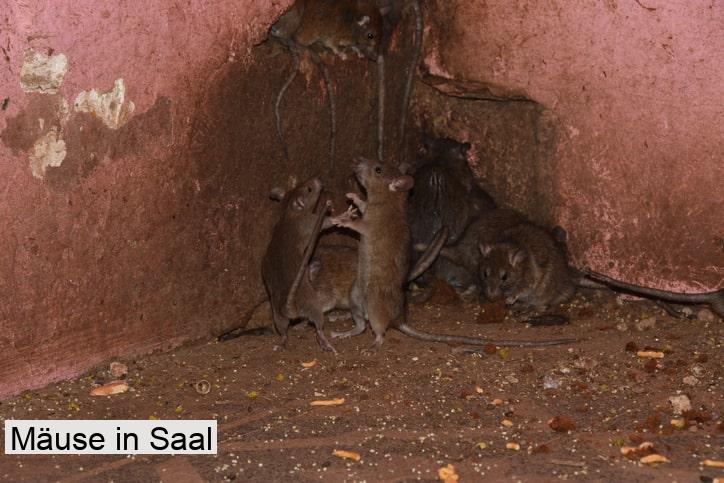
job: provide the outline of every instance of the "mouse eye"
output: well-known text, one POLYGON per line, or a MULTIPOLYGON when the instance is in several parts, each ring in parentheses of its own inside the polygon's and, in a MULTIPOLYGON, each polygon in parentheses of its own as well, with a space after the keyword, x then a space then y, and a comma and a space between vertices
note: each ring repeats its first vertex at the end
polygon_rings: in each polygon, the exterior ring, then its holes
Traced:
POLYGON ((312 188, 308 186, 307 188, 307 192, 310 193, 312 192, 312 188))
POLYGON ((374 35, 372 32, 368 32, 367 34, 367 38, 371 40, 374 39, 375 36, 374 35))
POLYGON ((488 268, 486 268, 483 273, 484 277, 484 278, 488 278, 490 275, 490 269, 488 268))
POLYGON ((375 173, 380 174, 382 173, 382 168, 379 166, 378 165, 375 169, 375 173))
POLYGON ((508 276, 507 272, 501 272, 501 273, 500 277, 502 281, 506 281, 508 277, 508 276))

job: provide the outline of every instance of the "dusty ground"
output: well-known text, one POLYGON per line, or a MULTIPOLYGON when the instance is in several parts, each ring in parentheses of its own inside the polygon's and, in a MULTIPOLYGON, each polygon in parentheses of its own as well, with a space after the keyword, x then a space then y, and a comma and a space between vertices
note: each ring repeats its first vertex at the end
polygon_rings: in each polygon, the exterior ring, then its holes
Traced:
MULTIPOLYGON (((452 464, 461 481, 549 481, 558 479, 612 481, 707 481, 724 477, 724 470, 702 466, 704 459, 724 460, 723 324, 721 320, 673 319, 649 303, 621 302, 610 294, 585 294, 565 308, 572 320, 571 325, 533 328, 509 319, 503 321, 495 308, 438 296, 432 303, 410 306, 411 322, 423 329, 500 338, 542 339, 575 336, 581 342, 556 348, 495 350, 493 346, 481 355, 456 354, 447 345, 416 342, 397 332, 390 333, 383 351, 372 357, 360 353, 371 341, 370 334, 337 343, 339 357, 319 352, 311 327, 293 328, 287 352, 270 351, 276 339, 269 335, 224 342, 203 342, 168 353, 128 360, 130 392, 108 397, 92 397, 87 393, 94 385, 110 380, 106 365, 80 378, 21 395, 0 403, 1 419, 148 419, 219 419, 219 455, 193 457, 147 456, 0 456, 0 478, 12 481, 236 480, 273 481, 378 481, 437 480, 439 468, 452 464), (668 398, 684 394, 691 400, 692 412, 676 416, 668 398), (621 446, 637 446, 644 442, 653 442, 653 450, 623 457, 621 446), (648 466, 638 459, 651 452, 665 456, 671 462, 648 466), (344 397, 345 403, 334 407, 311 407, 309 401, 344 397), (209 395, 198 395, 191 383, 206 378, 213 384, 209 395), (360 453, 360 461, 344 460, 331 454, 336 448, 360 453), (636 349, 662 350, 661 359, 638 358, 636 349), (549 420, 558 416, 559 431, 552 429, 549 420), (683 428, 674 428, 671 419, 682 419, 683 428), (316 365, 305 369, 301 363, 316 359, 316 365), (520 450, 506 449, 507 443, 519 444, 520 450)), ((267 310, 261 309, 253 324, 265 324, 267 310)), ((337 327, 351 322, 343 320, 328 324, 337 327)))

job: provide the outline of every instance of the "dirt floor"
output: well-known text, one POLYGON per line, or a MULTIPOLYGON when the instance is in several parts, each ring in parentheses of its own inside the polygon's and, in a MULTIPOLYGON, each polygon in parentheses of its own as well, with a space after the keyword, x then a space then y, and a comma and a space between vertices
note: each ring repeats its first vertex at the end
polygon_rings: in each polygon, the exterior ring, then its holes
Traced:
MULTIPOLYGON (((724 470, 705 466, 704 460, 724 460, 724 323, 709 313, 674 320, 649 302, 623 302, 610 293, 587 293, 563 309, 573 321, 568 326, 530 327, 508 317, 497 306, 463 302, 439 289, 431 302, 410 306, 410 321, 425 330, 499 338, 545 339, 574 336, 581 341, 572 345, 541 349, 498 349, 489 345, 482 354, 459 354, 446 345, 419 342, 393 331, 380 354, 369 356, 360 351, 372 342, 369 332, 352 340, 336 341, 339 356, 319 352, 312 328, 302 325, 291 330, 289 350, 272 352, 275 336, 246 337, 227 342, 202 342, 168 353, 127 360, 130 391, 110 397, 90 397, 90 389, 111 379, 106 365, 84 376, 0 402, 0 419, 217 419, 219 432, 217 456, 0 456, 0 478, 11 481, 224 481, 240 479, 258 481, 437 481, 439 469, 451 465, 461 481, 546 481, 561 480, 694 482, 724 478, 724 470), (343 404, 329 407, 311 407, 310 401, 344 398, 343 404), (208 395, 197 394, 192 383, 204 379, 212 384, 208 395), (645 464, 640 459, 650 454, 663 455, 669 462, 645 464), (334 449, 359 453, 359 461, 333 456, 334 449), (678 396, 677 403, 692 408, 679 415, 669 399, 678 396), (641 357, 640 351, 656 351, 661 358, 641 357)), ((269 320, 264 306, 251 323, 262 326, 269 320)), ((350 319, 329 322, 328 327, 349 327, 350 319)))

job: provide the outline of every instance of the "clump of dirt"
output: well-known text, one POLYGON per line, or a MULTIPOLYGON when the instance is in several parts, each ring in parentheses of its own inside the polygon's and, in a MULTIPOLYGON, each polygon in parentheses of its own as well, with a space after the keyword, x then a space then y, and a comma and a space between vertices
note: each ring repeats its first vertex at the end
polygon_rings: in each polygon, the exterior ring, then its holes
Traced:
MULTIPOLYGON (((261 481, 366 481, 437 480, 440 475, 458 474, 460 481, 583 479, 634 481, 693 481, 722 476, 722 470, 706 465, 723 459, 722 322, 672 318, 650 303, 620 302, 611 294, 578 295, 567 309, 570 325, 531 327, 509 313, 501 323, 479 323, 483 307, 471 302, 411 305, 409 323, 424 330, 494 338, 548 339, 575 336, 578 344, 540 349, 490 349, 474 355, 459 354, 446 345, 421 342, 391 330, 380 354, 365 357, 360 351, 372 342, 369 334, 335 342, 339 356, 320 352, 312 329, 302 324, 291 330, 288 350, 274 352, 275 336, 246 337, 223 343, 205 340, 171 352, 126 361, 128 392, 105 397, 90 397, 91 388, 113 380, 107 363, 82 377, 33 391, 0 403, 2 419, 218 419, 219 427, 217 456, 4 456, 0 461, 0 476, 11 481, 80 479, 122 481, 157 480, 178 474, 210 481, 245 479, 261 481), (638 331, 636 323, 655 316, 656 326, 638 331), (325 401, 327 405, 310 405, 314 401, 325 401)), ((337 330, 353 324, 348 318, 327 324, 337 330)))

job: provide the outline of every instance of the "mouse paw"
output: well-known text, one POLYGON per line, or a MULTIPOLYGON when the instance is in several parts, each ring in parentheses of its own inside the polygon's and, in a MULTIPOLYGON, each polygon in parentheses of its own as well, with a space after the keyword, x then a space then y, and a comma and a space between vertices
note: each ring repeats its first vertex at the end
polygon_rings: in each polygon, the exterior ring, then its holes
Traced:
POLYGON ((336 226, 348 227, 350 224, 356 220, 357 216, 356 217, 357 212, 356 207, 350 206, 344 213, 334 217, 330 220, 333 225, 336 226))
POLYGON ((346 194, 346 198, 352 202, 358 209, 362 214, 364 214, 366 207, 367 203, 363 200, 355 193, 351 192, 346 194))
POLYGON ((317 331, 317 340, 322 351, 326 351, 331 352, 335 355, 339 355, 337 351, 326 338, 323 333, 317 331))
POLYGON ((378 354, 382 345, 384 341, 384 337, 376 336, 372 344, 368 348, 361 350, 364 355, 370 356, 378 354))

